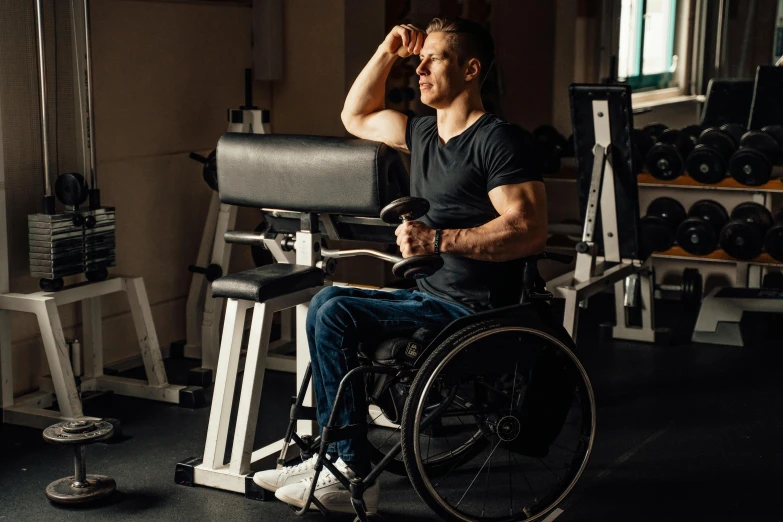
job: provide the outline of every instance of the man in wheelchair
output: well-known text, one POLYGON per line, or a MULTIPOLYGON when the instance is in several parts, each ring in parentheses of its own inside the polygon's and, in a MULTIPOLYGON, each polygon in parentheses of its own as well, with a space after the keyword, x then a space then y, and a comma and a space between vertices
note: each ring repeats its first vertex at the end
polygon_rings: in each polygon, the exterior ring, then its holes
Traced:
MULTIPOLYGON (((417 279, 417 289, 388 292, 335 286, 322 289, 310 302, 306 326, 311 358, 310 371, 319 425, 351 428, 320 447, 327 449, 322 470, 317 455, 296 465, 254 474, 254 482, 300 510, 311 505, 309 499, 324 512, 375 513, 379 498, 378 473, 370 469, 385 453, 368 441, 366 384, 361 372, 352 372, 341 387, 342 379, 360 365, 360 358, 374 358, 374 366, 382 366, 379 357, 360 352, 360 347, 375 346, 384 339, 412 337, 414 345, 404 341, 402 346, 384 343, 390 354, 412 348, 411 362, 421 356, 420 349, 453 321, 518 303, 523 286, 524 258, 542 254, 546 240, 547 219, 546 194, 531 137, 521 129, 484 111, 479 89, 494 61, 493 38, 480 25, 461 19, 434 19, 424 32, 410 25, 394 27, 355 81, 347 97, 341 117, 348 131, 361 138, 382 142, 411 156, 410 195, 429 200, 429 211, 418 220, 404 221, 395 232, 403 258, 424 255, 442 256, 442 268, 427 277, 417 279), (412 117, 384 108, 385 82, 395 59, 419 55, 418 69, 421 101, 437 110, 437 116, 412 117), (362 485, 359 492, 352 492, 345 478, 362 485)), ((519 438, 521 412, 530 406, 522 398, 523 381, 530 382, 530 373, 524 376, 519 358, 497 348, 501 336, 504 342, 517 342, 529 334, 516 328, 489 336, 487 324, 475 323, 468 329, 477 341, 461 355, 452 357, 453 368, 446 373, 433 362, 429 373, 441 376, 437 382, 419 383, 419 419, 429 416, 430 424, 421 423, 413 430, 434 432, 454 429, 449 417, 463 423, 470 416, 469 438, 440 461, 431 453, 426 469, 442 471, 464 463, 489 444, 502 441, 512 463, 513 452, 536 454, 529 439, 519 438), (493 377, 482 390, 473 381, 471 393, 461 392, 460 365, 474 369, 490 362, 483 354, 492 359, 484 374, 493 377)), ((402 421, 402 401, 394 396, 394 386, 404 382, 405 390, 417 388, 412 376, 391 364, 392 370, 370 382, 371 394, 396 424, 402 421)), ((541 375, 562 370, 563 363, 554 352, 542 349, 531 364, 541 375)), ((435 509, 442 516, 451 517, 448 506, 435 509)), ((572 398, 574 385, 569 386, 561 401, 572 398)), ((535 393, 555 394, 542 384, 535 393)), ((402 462, 387 459, 388 470, 402 462)), ((507 492, 511 475, 501 485, 507 492)), ((449 338, 452 348, 461 338, 449 338)), ((502 487, 488 482, 481 487, 502 487)), ((529 480, 520 475, 512 481, 529 480)))

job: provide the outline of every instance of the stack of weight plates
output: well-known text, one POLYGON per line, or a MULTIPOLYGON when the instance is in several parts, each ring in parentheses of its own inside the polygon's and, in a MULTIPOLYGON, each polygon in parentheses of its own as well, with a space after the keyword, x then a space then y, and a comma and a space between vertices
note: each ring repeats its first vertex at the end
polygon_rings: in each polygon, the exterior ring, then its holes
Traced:
POLYGON ((115 210, 111 207, 97 209, 53 214, 36 214, 28 216, 29 248, 31 276, 46 279, 57 279, 65 276, 94 271, 115 266, 115 210))

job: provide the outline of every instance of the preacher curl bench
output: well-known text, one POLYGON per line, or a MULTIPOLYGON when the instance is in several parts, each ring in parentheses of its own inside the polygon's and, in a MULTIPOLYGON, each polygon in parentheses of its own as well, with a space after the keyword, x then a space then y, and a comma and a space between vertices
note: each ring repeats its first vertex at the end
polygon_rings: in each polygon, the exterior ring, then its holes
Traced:
MULTIPOLYGON (((254 240, 266 243, 279 262, 225 277, 213 282, 213 295, 228 300, 204 456, 177 464, 176 483, 208 486, 243 493, 258 500, 268 498, 251 480, 262 459, 278 454, 277 466, 286 465, 290 443, 296 443, 303 458, 320 449, 317 473, 324 467, 338 471, 325 455, 325 445, 348 437, 368 436, 376 466, 367 478, 370 482, 384 470, 408 476, 421 497, 438 515, 451 520, 485 520, 498 516, 537 521, 552 512, 576 483, 589 457, 594 434, 595 412, 591 385, 575 354, 573 342, 560 324, 549 317, 548 294, 536 269, 537 259, 558 257, 547 253, 527 259, 519 303, 458 319, 442 331, 417 331, 407 338, 388 339, 376 346, 359 346, 362 365, 350 373, 364 373, 372 417, 368 426, 328 426, 318 435, 310 388, 309 350, 304 328, 309 300, 329 282, 335 258, 369 254, 395 263, 395 273, 410 278, 425 276, 440 268, 435 259, 405 259, 375 250, 332 250, 324 247, 324 238, 394 243, 393 226, 376 217, 383 212, 385 220, 422 215, 412 208, 423 201, 408 197, 408 177, 399 155, 385 145, 362 140, 320 137, 226 134, 219 142, 217 152, 221 202, 264 209, 270 228, 254 240), (253 448, 273 312, 296 306, 297 329, 296 354, 298 396, 294 400, 285 438, 259 449, 253 448), (253 315, 234 430, 230 425, 246 310, 252 307, 253 315), (226 449, 233 431, 231 453, 226 463, 226 449)), ((367 481, 351 482, 336 474, 352 492, 358 520, 369 520, 361 498, 367 481)), ((311 494, 306 506, 297 514, 305 514, 312 504, 327 514, 311 494)))

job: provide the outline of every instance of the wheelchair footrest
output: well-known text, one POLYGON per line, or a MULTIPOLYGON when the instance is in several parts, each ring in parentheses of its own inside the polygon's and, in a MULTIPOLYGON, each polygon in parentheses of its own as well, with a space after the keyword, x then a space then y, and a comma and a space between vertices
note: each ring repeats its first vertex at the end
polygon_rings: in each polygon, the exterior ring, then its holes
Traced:
POLYGON ((359 439, 367 436, 367 425, 363 424, 351 424, 349 425, 334 427, 327 427, 323 428, 321 438, 323 443, 329 444, 329 443, 352 439, 359 439))

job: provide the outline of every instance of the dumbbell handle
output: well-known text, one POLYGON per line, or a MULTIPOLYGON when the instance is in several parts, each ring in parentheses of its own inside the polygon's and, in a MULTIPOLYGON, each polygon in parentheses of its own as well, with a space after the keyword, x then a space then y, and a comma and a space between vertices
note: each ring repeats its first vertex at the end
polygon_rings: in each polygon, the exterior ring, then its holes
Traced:
POLYGON ((190 159, 192 159, 199 162, 200 163, 205 164, 208 162, 208 158, 192 151, 189 155, 190 159))
POLYGON ((369 249, 338 250, 334 249, 327 249, 323 248, 321 251, 321 255, 326 258, 333 258, 337 259, 365 255, 378 258, 392 263, 396 263, 402 261, 402 257, 375 250, 369 249))
POLYGON ((77 488, 82 488, 88 486, 86 470, 86 446, 83 444, 79 444, 74 447, 74 480, 71 484, 72 487, 77 488))
POLYGON ((662 291, 681 292, 683 289, 683 285, 663 284, 657 284, 655 288, 662 291))

